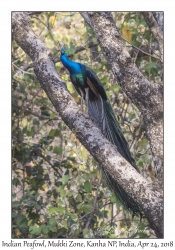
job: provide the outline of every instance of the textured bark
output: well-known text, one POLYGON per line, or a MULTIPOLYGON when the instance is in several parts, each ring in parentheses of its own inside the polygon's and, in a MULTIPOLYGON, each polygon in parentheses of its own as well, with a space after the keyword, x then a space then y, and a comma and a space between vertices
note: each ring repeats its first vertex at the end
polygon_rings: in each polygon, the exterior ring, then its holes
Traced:
POLYGON ((164 28, 163 26, 164 22, 164 12, 163 11, 161 12, 152 12, 154 17, 156 20, 158 25, 163 32, 164 28))
POLYGON ((49 54, 49 52, 41 41, 34 33, 31 28, 28 16, 23 12, 12 12, 12 22, 13 36, 16 42, 30 57, 34 64, 34 69, 37 77, 42 87, 53 104, 55 108, 65 123, 70 129, 74 129, 77 137, 80 141, 87 149, 95 159, 99 162, 100 166, 104 167, 108 172, 124 189, 127 193, 135 199, 142 208, 156 234, 159 238, 163 237, 163 196, 162 191, 149 183, 119 154, 115 146, 108 141, 94 125, 87 115, 83 114, 67 90, 64 84, 59 77, 54 65, 53 61, 49 54))
POLYGON ((157 41, 159 46, 160 54, 162 65, 163 63, 163 32, 157 22, 152 12, 141 12, 146 22, 152 33, 154 37, 157 41))
POLYGON ((119 84, 123 90, 131 100, 138 107, 141 112, 143 116, 146 127, 147 135, 150 142, 155 167, 155 171, 159 180, 161 187, 163 186, 163 86, 161 85, 149 82, 141 73, 132 60, 120 37, 120 35, 117 29, 114 21, 110 12, 89 12, 89 16, 91 20, 97 39, 108 62, 112 65, 112 70, 119 84))
POLYGON ((92 28, 94 27, 92 27, 91 18, 90 20, 89 16, 87 12, 80 12, 80 13, 88 25, 92 28))

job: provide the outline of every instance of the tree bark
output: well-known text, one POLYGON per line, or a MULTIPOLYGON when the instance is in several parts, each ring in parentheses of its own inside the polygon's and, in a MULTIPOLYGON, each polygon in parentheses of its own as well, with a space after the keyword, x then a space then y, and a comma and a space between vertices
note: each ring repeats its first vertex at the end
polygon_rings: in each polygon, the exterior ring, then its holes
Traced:
POLYGON ((158 25, 163 32, 164 28, 163 26, 164 22, 164 12, 163 11, 161 12, 152 12, 153 15, 156 20, 158 25))
POLYGON ((96 128, 88 116, 81 112, 79 108, 67 90, 64 84, 59 77, 54 65, 53 61, 48 51, 42 42, 34 33, 31 28, 29 18, 25 12, 12 12, 12 29, 13 37, 18 45, 29 55, 34 64, 35 73, 41 85, 44 90, 62 119, 71 130, 74 129, 77 137, 80 141, 87 149, 91 154, 99 163, 101 167, 105 168, 108 172, 124 189, 142 208, 151 226, 159 238, 163 238, 163 197, 162 190, 154 186, 142 177, 118 152, 115 146, 110 143, 102 134, 100 130, 96 128))
POLYGON ((138 107, 142 114, 145 122, 147 135, 150 142, 154 162, 155 170, 157 177, 162 189, 163 185, 163 87, 162 85, 149 82, 141 73, 134 63, 123 43, 114 21, 110 12, 89 12, 89 17, 93 26, 95 34, 103 53, 107 60, 109 64, 111 64, 114 75, 122 89, 136 106, 138 107))
POLYGON ((141 12, 141 13, 143 16, 154 37, 157 41, 159 46, 160 55, 161 59, 161 63, 163 64, 163 32, 157 22, 152 12, 141 12))

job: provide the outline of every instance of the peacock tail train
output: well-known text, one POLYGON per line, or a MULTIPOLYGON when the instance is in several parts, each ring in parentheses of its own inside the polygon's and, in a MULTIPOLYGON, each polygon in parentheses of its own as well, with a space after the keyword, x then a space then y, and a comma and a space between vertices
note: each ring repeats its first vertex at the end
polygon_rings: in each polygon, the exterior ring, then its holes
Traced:
MULTIPOLYGON (((98 127, 106 138, 113 144, 117 147, 117 149, 122 156, 139 172, 139 170, 136 165, 134 160, 132 157, 128 147, 128 144, 122 133, 120 128, 117 122, 113 111, 109 101, 105 101, 101 99, 100 102, 103 102, 103 110, 99 104, 99 99, 95 99, 97 100, 93 102, 89 100, 89 115, 94 124, 98 127)), ((106 168, 102 168, 106 181, 108 185, 118 199, 124 206, 125 208, 131 210, 135 216, 135 214, 140 214, 141 210, 139 206, 134 200, 131 196, 128 195, 125 191, 118 183, 105 169, 106 168)))
MULTIPOLYGON (((126 139, 125 139, 115 117, 113 110, 108 100, 104 89, 100 81, 92 69, 85 65, 75 62, 71 61, 66 54, 64 48, 62 48, 60 58, 63 64, 68 70, 70 74, 70 78, 75 88, 81 97, 81 105, 83 99, 85 100, 89 115, 94 124, 100 129, 103 134, 111 143, 117 147, 117 149, 122 156, 139 172, 134 160, 131 155, 126 139)), ((101 167, 108 185, 114 193, 116 197, 124 206, 126 208, 130 210, 135 214, 142 214, 141 208, 133 198, 129 196, 119 183, 107 172, 105 168, 101 167)))

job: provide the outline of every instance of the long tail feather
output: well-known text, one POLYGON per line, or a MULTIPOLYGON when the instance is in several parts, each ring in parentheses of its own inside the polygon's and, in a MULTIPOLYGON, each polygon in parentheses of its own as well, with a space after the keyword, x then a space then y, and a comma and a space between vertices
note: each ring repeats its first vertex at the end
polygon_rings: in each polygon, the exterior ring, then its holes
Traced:
MULTIPOLYGON (((138 171, 139 171, 135 163, 134 159, 133 159, 129 150, 127 142, 123 135, 117 122, 114 113, 110 104, 108 101, 104 101, 101 97, 95 100, 91 101, 88 102, 89 114, 91 118, 94 123, 102 132, 109 141, 116 146, 120 154, 138 171)), ((108 185, 115 195, 126 208, 132 211, 133 211, 134 214, 141 213, 141 210, 138 204, 134 201, 132 197, 128 195, 125 191, 111 175, 103 168, 103 173, 107 182, 108 185)))
POLYGON ((128 144, 124 136, 123 135, 121 130, 115 117, 114 113, 110 104, 108 101, 104 101, 103 107, 104 105, 104 107, 106 130, 104 133, 108 140, 112 142, 116 145, 119 152, 139 173, 139 170, 136 165, 135 162, 135 161, 132 157, 129 149, 128 144), (112 135, 112 138, 108 137, 106 134, 107 131, 107 134, 109 129, 111 131, 110 135, 112 135))

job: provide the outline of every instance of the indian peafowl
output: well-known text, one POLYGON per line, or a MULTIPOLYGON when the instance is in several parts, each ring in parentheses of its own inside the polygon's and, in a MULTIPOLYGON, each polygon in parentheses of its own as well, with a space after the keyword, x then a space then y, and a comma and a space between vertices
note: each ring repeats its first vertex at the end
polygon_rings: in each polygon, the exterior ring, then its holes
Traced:
MULTIPOLYGON (((138 171, 139 171, 130 153, 126 139, 124 137, 118 124, 111 106, 108 100, 104 89, 98 78, 91 68, 79 63, 71 61, 68 57, 66 53, 64 47, 61 50, 60 60, 70 73, 70 78, 72 83, 77 91, 81 97, 81 107, 84 99, 86 104, 87 111, 91 119, 96 126, 100 129, 103 134, 110 142, 116 146, 120 154, 138 171)), ((115 194, 115 195, 121 202, 125 207, 133 212, 133 215, 137 214, 141 214, 141 210, 139 206, 124 190, 111 175, 102 168, 103 172, 107 182, 110 188, 115 194)))

